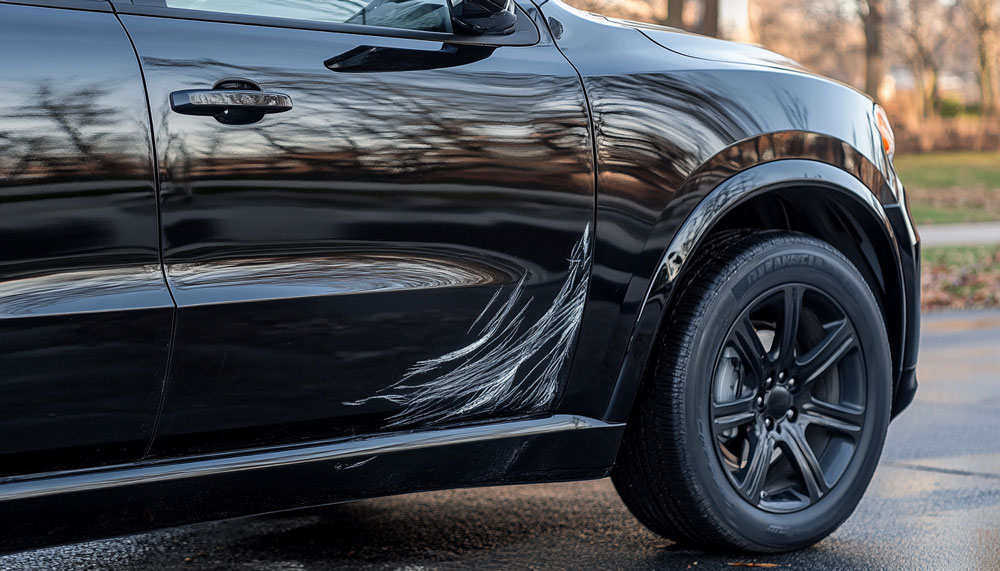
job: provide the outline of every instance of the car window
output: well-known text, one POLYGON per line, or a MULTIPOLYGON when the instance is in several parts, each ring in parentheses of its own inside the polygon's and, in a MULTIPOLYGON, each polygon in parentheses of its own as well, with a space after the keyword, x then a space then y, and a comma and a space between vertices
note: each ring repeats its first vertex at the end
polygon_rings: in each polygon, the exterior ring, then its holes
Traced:
POLYGON ((404 29, 452 33, 451 20, 447 0, 251 0, 166 0, 166 7, 254 16, 274 17, 334 23, 343 23, 404 29))

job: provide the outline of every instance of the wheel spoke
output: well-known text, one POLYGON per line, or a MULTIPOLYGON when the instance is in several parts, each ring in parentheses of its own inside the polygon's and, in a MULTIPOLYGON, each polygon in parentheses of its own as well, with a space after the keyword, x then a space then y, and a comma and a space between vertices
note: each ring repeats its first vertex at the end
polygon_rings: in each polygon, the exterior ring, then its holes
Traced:
POLYGON ((857 410, 811 398, 810 400, 802 405, 799 417, 804 424, 812 424, 843 433, 855 439, 860 435, 864 417, 864 409, 857 410))
POLYGON ((762 438, 758 440, 741 486, 740 491, 750 502, 756 505, 760 502, 762 490, 769 470, 775 443, 770 433, 765 433, 762 438))
POLYGON ((829 491, 822 469, 801 428, 793 424, 788 424, 783 431, 783 443, 790 460, 795 466, 803 479, 810 499, 815 502, 829 491))
POLYGON ((783 293, 783 315, 777 342, 777 354, 776 358, 787 366, 791 364, 794 357, 794 350, 798 333, 802 302, 802 288, 795 286, 788 286, 783 293))
POLYGON ((744 412, 714 419, 713 428, 717 434, 724 432, 732 428, 742 426, 753 421, 755 417, 754 413, 750 412, 744 412))
POLYGON ((743 425, 750 422, 755 418, 754 405, 755 396, 721 404, 712 403, 713 430, 717 433, 723 432, 731 428, 743 425))
POLYGON ((763 378, 763 363, 767 359, 766 352, 757 333, 748 316, 744 316, 739 320, 734 329, 732 338, 735 342, 735 350, 739 353, 745 369, 756 387, 762 386, 763 378))
POLYGON ((797 376, 802 388, 806 388, 834 366, 853 348, 857 345, 857 340, 852 328, 846 319, 834 323, 832 330, 810 351, 796 359, 797 376))

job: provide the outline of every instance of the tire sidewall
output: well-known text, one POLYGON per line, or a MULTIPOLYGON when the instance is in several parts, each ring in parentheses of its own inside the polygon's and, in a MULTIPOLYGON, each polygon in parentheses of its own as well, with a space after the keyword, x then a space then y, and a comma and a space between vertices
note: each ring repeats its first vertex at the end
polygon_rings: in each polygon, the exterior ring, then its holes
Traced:
POLYGON ((686 401, 683 408, 684 433, 695 438, 688 448, 696 486, 705 483, 701 495, 710 505, 710 509, 730 532, 756 545, 773 549, 790 549, 814 544, 837 528, 853 511, 863 495, 878 463, 889 419, 891 388, 891 362, 881 312, 867 284, 854 267, 839 255, 805 237, 769 244, 741 263, 707 303, 706 310, 694 336, 687 376, 686 401), (717 358, 733 324, 749 304, 772 288, 791 283, 799 283, 819 289, 840 304, 855 328, 867 377, 865 422, 854 455, 844 472, 828 494, 812 505, 797 512, 782 514, 767 512, 749 504, 734 489, 717 457, 709 412, 712 380, 717 358))

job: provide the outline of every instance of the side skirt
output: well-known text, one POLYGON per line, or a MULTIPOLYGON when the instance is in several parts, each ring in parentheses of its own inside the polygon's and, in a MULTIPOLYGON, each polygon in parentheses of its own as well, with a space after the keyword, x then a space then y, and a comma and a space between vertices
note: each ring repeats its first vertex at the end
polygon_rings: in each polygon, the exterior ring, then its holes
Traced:
POLYGON ((78 471, 0 481, 0 551, 5 552, 187 524, 401 493, 444 488, 585 479, 606 476, 614 461, 625 425, 570 415, 377 436, 275 449, 248 450, 241 453, 139 463, 92 471, 78 471))

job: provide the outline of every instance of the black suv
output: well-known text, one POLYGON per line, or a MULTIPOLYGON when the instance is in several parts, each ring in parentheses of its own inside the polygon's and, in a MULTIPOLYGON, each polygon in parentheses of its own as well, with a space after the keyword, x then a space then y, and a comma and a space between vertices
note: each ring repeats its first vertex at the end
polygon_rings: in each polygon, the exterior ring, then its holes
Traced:
POLYGON ((650 528, 679 541, 711 548, 775 551, 807 546, 831 533, 855 508, 878 462, 888 423, 914 396, 919 312, 918 241, 892 161, 894 138, 881 109, 863 95, 762 49, 577 12, 555 0, 20 0, 0 2, 0 548, 6 550, 409 491, 464 486, 611 477, 629 508, 650 528))

